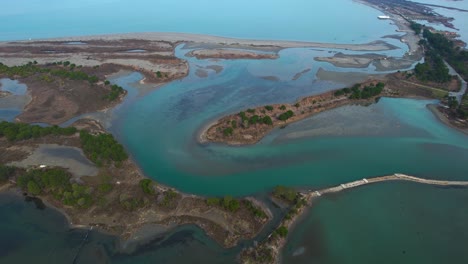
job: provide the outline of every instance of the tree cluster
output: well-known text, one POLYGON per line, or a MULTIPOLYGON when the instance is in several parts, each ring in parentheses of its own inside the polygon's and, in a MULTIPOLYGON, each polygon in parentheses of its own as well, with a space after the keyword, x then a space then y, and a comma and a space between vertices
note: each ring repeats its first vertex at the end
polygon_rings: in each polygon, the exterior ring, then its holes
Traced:
POLYGON ((236 199, 231 196, 226 196, 222 198, 214 198, 216 197, 211 198, 207 198, 206 203, 210 206, 219 206, 228 211, 233 212, 237 211, 240 207, 240 203, 239 200, 236 199))
POLYGON ((11 177, 12 177, 15 172, 15 168, 10 166, 7 166, 0 164, 0 183, 4 183, 5 182, 11 177))
POLYGON ((276 186, 273 191, 273 196, 281 199, 286 201, 290 203, 296 203, 299 197, 299 195, 295 189, 283 186, 276 186))
POLYGON ((93 135, 85 131, 80 131, 80 137, 82 148, 87 157, 97 165, 100 166, 107 163, 114 162, 120 163, 127 159, 128 157, 122 145, 117 142, 111 134, 103 134, 93 135))
POLYGON ((65 135, 67 136, 75 134, 78 130, 74 127, 70 127, 62 128, 55 125, 48 127, 42 127, 37 125, 33 125, 21 123, 15 123, 3 121, 0 124, 0 137, 4 136, 10 141, 16 141, 25 140, 33 138, 38 138, 49 135, 65 135))
POLYGON ((375 96, 379 95, 382 92, 385 85, 381 81, 374 86, 375 85, 368 85, 361 89, 359 84, 355 85, 350 89, 342 92, 347 93, 349 90, 350 94, 349 99, 368 99, 375 96))
POLYGON ((93 204, 92 193, 92 188, 82 185, 70 183, 71 175, 63 169, 53 168, 51 169, 37 169, 29 170, 21 175, 17 179, 17 184, 18 186, 32 195, 51 194, 58 200, 64 203, 62 204, 84 208, 88 207, 93 204))
POLYGON ((105 96, 105 100, 106 99, 110 101, 113 101, 117 99, 120 95, 124 93, 125 91, 122 87, 115 84, 111 86, 111 91, 105 96))

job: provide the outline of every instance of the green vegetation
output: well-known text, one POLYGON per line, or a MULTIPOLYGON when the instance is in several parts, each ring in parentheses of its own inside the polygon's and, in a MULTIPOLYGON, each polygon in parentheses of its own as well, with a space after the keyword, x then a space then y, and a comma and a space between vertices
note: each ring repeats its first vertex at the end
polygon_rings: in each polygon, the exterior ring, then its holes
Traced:
POLYGON ((49 194, 66 205, 82 208, 86 208, 93 204, 92 193, 92 188, 82 185, 69 183, 71 177, 69 173, 62 169, 54 168, 52 169, 35 169, 29 170, 18 177, 17 181, 17 185, 24 190, 33 195, 49 194))
MULTIPOLYGON (((350 88, 345 88, 335 91, 334 95, 336 96, 340 96, 350 94, 352 92, 350 88)), ((315 104, 315 100, 313 103, 315 104)))
POLYGON ((271 111, 273 110, 273 106, 269 105, 268 105, 264 107, 266 110, 271 111))
POLYGON ((248 123, 252 125, 255 124, 260 123, 262 120, 258 115, 254 115, 250 117, 248 122, 250 122, 248 123))
POLYGON ((271 117, 267 115, 266 117, 265 115, 262 119, 262 122, 267 125, 272 125, 273 123, 271 117))
POLYGON ((249 109, 251 108, 247 109, 248 114, 249 113, 253 113, 251 114, 255 113, 255 109, 249 109))
POLYGON ((419 35, 421 32, 423 28, 423 25, 420 24, 412 21, 410 21, 410 27, 415 33, 419 35))
POLYGON ((27 77, 37 73, 41 73, 46 72, 48 71, 42 68, 35 65, 31 62, 28 62, 30 63, 24 65, 18 66, 14 66, 10 67, 1 63, 0 64, 0 73, 1 75, 5 75, 12 79, 18 76, 21 77, 27 77))
POLYGON ((221 200, 220 198, 212 197, 211 198, 207 198, 206 201, 207 205, 212 206, 217 206, 221 204, 221 200))
POLYGON ((150 179, 143 179, 139 181, 139 185, 142 189, 142 190, 145 194, 154 195, 155 193, 155 189, 156 183, 150 179))
POLYGON ((74 127, 61 128, 57 126, 43 127, 36 125, 32 125, 21 123, 14 123, 3 121, 0 124, 0 137, 4 136, 10 141, 16 141, 25 140, 33 138, 38 138, 49 135, 67 135, 67 136, 75 134, 78 130, 74 127))
POLYGON ((125 151, 122 145, 117 142, 111 134, 103 134, 93 135, 85 131, 80 131, 80 137, 83 151, 89 159, 99 166, 101 166, 105 163, 116 162, 119 164, 128 158, 128 156, 125 151))
POLYGON ((102 194, 106 194, 113 190, 113 185, 110 183, 103 183, 99 185, 98 186, 98 191, 102 194))
POLYGON ((283 113, 279 115, 278 119, 282 121, 285 121, 293 116, 294 116, 294 115, 293 111, 289 110, 288 111, 283 113))
POLYGON ((300 107, 300 103, 298 103, 294 104, 295 107, 298 108, 300 107))
POLYGON ((249 117, 247 117, 245 112, 241 111, 238 115, 241 117, 242 121, 243 122, 249 119, 247 118, 249 117))
POLYGON ((228 127, 224 129, 223 132, 224 136, 230 136, 232 135, 234 130, 233 129, 232 127, 228 127))
POLYGON ((360 85, 355 85, 350 89, 352 94, 348 97, 351 99, 368 99, 375 96, 379 95, 383 90, 385 84, 380 82, 375 85, 370 85, 366 86, 362 89, 363 90, 359 89, 360 85))
POLYGON ((119 96, 125 92, 125 90, 121 87, 115 84, 111 86, 111 90, 104 98, 110 101, 112 101, 116 100, 119 96))
POLYGON ((163 76, 161 72, 159 70, 158 72, 157 70, 156 75, 158 78, 162 78, 163 76))
POLYGON ((261 209, 254 206, 252 202, 248 200, 244 200, 243 202, 248 210, 257 217, 264 219, 268 218, 267 217, 266 213, 262 210, 261 209))
POLYGON ((449 74, 449 70, 440 56, 434 53, 434 51, 426 51, 425 63, 418 63, 415 67, 414 71, 417 78, 422 81, 431 81, 440 83, 444 83, 450 81, 453 77, 449 74))
POLYGON ((239 200, 235 199, 231 196, 225 196, 225 197, 221 199, 219 198, 207 198, 206 201, 207 205, 212 206, 219 206, 228 211, 233 212, 237 211, 240 207, 240 203, 239 200))
MULTIPOLYGON (((431 80, 439 82, 443 82, 449 80, 448 71, 441 64, 442 59, 444 59, 466 80, 468 77, 468 51, 455 46, 454 42, 448 39, 444 35, 437 33, 432 33, 427 29, 423 29, 423 36, 426 40, 419 43, 424 46, 426 51, 426 60, 428 64, 423 66, 419 66, 418 71, 415 71, 417 77, 422 80, 431 80)), ((459 118, 464 119, 468 119, 468 110, 467 95, 465 94, 461 104, 455 107, 454 103, 449 101, 452 105, 453 113, 459 118)))
POLYGON ((4 183, 5 182, 11 177, 12 177, 15 172, 15 168, 10 166, 7 166, 0 164, 0 183, 4 183))
POLYGON ((277 235, 281 237, 286 237, 288 233, 288 231, 287 227, 283 226, 282 226, 278 228, 274 231, 274 235, 277 235))
POLYGON ((170 207, 176 200, 179 196, 174 190, 170 189, 168 191, 164 192, 164 197, 162 203, 162 205, 166 207, 170 207))
POLYGON ((283 186, 277 186, 273 191, 273 196, 281 199, 286 201, 290 203, 296 203, 299 197, 299 194, 292 188, 287 187, 283 186))
POLYGON ((237 128, 237 121, 236 120, 232 120, 231 123, 231 125, 234 129, 237 128))
POLYGON ((121 194, 120 197, 120 204, 124 209, 128 211, 132 211, 136 210, 145 206, 145 200, 144 200, 141 198, 132 197, 126 194, 121 194))
POLYGON ((286 106, 284 105, 282 105, 278 108, 281 110, 286 110, 286 106))

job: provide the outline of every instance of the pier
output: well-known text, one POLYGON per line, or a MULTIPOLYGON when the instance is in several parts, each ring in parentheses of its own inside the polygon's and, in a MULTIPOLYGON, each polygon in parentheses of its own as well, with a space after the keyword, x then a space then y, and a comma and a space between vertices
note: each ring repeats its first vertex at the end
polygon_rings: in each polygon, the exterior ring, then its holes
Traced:
POLYGON ((468 187, 468 181, 456 181, 438 180, 426 179, 399 173, 394 173, 396 174, 390 175, 377 177, 366 179, 366 178, 347 183, 342 184, 333 187, 301 193, 305 199, 309 202, 315 198, 323 195, 329 193, 335 193, 354 188, 364 185, 387 181, 409 181, 424 184, 443 186, 464 186, 468 187))

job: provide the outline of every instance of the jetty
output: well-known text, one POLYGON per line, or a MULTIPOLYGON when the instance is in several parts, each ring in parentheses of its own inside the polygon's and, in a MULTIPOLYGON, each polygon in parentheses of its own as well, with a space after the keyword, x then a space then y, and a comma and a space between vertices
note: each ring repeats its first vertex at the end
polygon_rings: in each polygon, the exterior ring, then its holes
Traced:
POLYGON ((399 173, 394 173, 396 174, 390 175, 377 177, 366 179, 366 178, 359 180, 324 189, 307 192, 301 192, 302 196, 309 202, 315 197, 319 197, 325 194, 330 193, 334 193, 343 191, 347 189, 355 188, 360 186, 370 184, 387 181, 410 181, 425 184, 443 186, 464 186, 468 187, 468 181, 456 181, 438 180, 426 179, 399 173))
MULTIPOLYGON (((322 196, 327 194, 336 193, 366 185, 371 184, 388 181, 407 181, 430 185, 443 186, 448 186, 468 187, 468 181, 460 181, 438 180, 420 178, 400 173, 394 173, 396 174, 369 178, 365 178, 331 187, 318 190, 311 190, 299 192, 301 199, 305 199, 306 205, 311 205, 314 199, 318 199, 322 196)), ((253 248, 245 250, 241 253, 241 263, 256 263, 258 262, 252 262, 256 256, 260 256, 266 252, 269 257, 259 263, 279 263, 280 257, 280 253, 287 240, 287 237, 275 238, 270 234, 265 240, 259 243, 253 248)), ((281 227, 286 228, 286 230, 290 230, 306 210, 309 206, 303 206, 296 209, 296 214, 292 217, 284 217, 279 223, 278 228, 281 227)))

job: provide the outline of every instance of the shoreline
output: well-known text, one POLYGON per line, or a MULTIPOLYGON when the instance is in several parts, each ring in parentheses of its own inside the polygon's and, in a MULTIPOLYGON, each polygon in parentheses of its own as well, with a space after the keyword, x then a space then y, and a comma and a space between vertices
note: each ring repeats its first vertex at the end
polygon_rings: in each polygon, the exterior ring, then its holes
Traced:
POLYGON ((360 44, 332 43, 305 41, 271 40, 263 40, 249 39, 233 38, 210 35, 186 33, 164 32, 144 32, 142 33, 132 33, 110 34, 79 36, 56 38, 50 38, 27 40, 14 40, 0 41, 0 46, 8 43, 29 44, 48 42, 57 42, 96 41, 100 40, 105 41, 132 40, 132 39, 153 41, 168 42, 179 44, 185 42, 207 44, 217 44, 223 46, 235 45, 272 48, 270 47, 289 48, 301 48, 303 47, 318 48, 345 49, 355 51, 373 51, 392 50, 398 48, 382 40, 378 40, 360 44))
POLYGON ((294 229, 309 210, 313 210, 312 206, 314 201, 321 198, 321 196, 331 193, 336 193, 349 190, 360 187, 364 185, 372 185, 376 183, 391 181, 413 182, 417 184, 424 184, 436 186, 458 186, 462 188, 468 188, 468 181, 459 181, 437 180, 427 179, 399 173, 395 173, 395 174, 383 176, 377 176, 345 183, 317 190, 311 190, 307 192, 297 192, 300 198, 304 200, 305 204, 299 208, 296 207, 297 211, 290 219, 283 218, 278 227, 285 227, 288 232, 285 236, 281 237, 271 235, 266 239, 253 248, 245 249, 241 252, 241 263, 245 264, 252 263, 280 263, 282 252, 289 238, 289 232, 294 229), (259 261, 256 259, 259 255, 265 258, 265 254, 269 254, 272 259, 265 261, 259 261))
POLYGON ((430 104, 426 106, 432 113, 438 121, 439 121, 445 125, 466 135, 468 135, 468 129, 466 128, 461 128, 456 126, 450 122, 450 118, 449 120, 438 108, 438 105, 434 104, 430 104))

